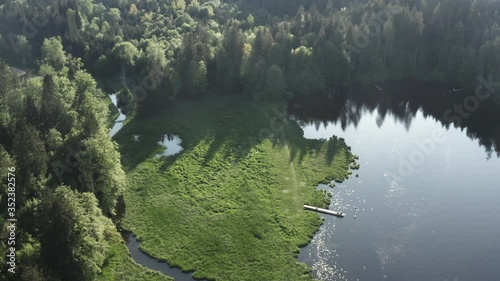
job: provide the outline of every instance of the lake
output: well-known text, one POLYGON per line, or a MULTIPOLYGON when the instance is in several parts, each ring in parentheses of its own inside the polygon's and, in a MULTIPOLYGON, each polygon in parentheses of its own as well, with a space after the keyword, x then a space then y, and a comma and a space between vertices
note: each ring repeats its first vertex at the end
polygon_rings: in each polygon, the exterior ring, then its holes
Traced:
POLYGON ((461 105, 472 94, 464 92, 451 93, 448 86, 407 81, 382 84, 383 92, 368 86, 350 90, 347 94, 331 93, 328 98, 299 100, 291 103, 290 111, 302 126, 306 139, 327 139, 334 135, 344 138, 354 154, 359 155, 360 171, 353 171, 353 177, 332 189, 326 186, 318 186, 332 191, 333 195, 330 209, 344 211, 347 215, 343 219, 324 215, 325 222, 310 244, 302 249, 298 259, 312 267, 314 275, 320 280, 401 281, 500 280, 500 162, 498 155, 500 144, 500 111, 492 100, 481 101, 478 109, 454 123, 444 116, 448 109, 453 109, 453 104, 461 105))

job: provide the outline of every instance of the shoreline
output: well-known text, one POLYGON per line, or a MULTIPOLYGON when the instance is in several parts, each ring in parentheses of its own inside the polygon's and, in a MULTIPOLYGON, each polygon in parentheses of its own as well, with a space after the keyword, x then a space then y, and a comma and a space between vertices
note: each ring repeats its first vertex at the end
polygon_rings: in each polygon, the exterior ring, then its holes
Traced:
MULTIPOLYGON (((254 146, 245 146, 237 145, 232 141, 222 145, 220 150, 208 164, 193 162, 190 158, 199 156, 199 149, 203 148, 204 154, 211 149, 203 143, 211 139, 210 134, 191 131, 180 124, 185 122, 184 118, 193 118, 192 114, 186 114, 183 110, 187 103, 191 109, 196 102, 180 102, 179 111, 185 113, 173 112, 166 113, 170 121, 167 125, 162 121, 166 116, 145 120, 131 120, 129 127, 124 129, 118 138, 124 156, 154 140, 154 135, 148 134, 149 130, 162 132, 175 131, 184 137, 185 149, 180 155, 162 160, 149 158, 150 153, 143 151, 145 158, 138 157, 128 164, 133 166, 127 172, 129 185, 134 187, 124 193, 127 211, 123 220, 124 227, 143 238, 145 242, 141 246, 146 254, 158 261, 172 260, 175 266, 196 274, 192 278, 227 280, 233 272, 230 265, 213 267, 188 265, 185 260, 194 259, 202 261, 217 260, 224 263, 229 261, 217 258, 229 249, 219 248, 214 259, 203 253, 211 243, 232 243, 226 245, 234 255, 245 252, 248 246, 235 246, 241 241, 254 246, 251 251, 257 256, 270 251, 284 258, 279 267, 274 260, 262 259, 252 272, 260 270, 260 276, 267 276, 271 271, 256 268, 271 267, 286 274, 303 275, 306 265, 297 261, 299 250, 308 245, 319 230, 323 220, 318 214, 307 213, 302 207, 305 202, 320 205, 326 204, 330 199, 323 193, 316 190, 317 183, 343 179, 349 176, 349 166, 352 160, 352 154, 343 140, 334 138, 328 141, 306 140, 302 138, 303 132, 297 124, 293 124, 287 130, 287 142, 290 147, 290 155, 279 145, 279 141, 264 140, 254 146), (192 170, 196 166, 204 167, 201 175, 193 171, 177 175, 182 178, 199 180, 198 187, 189 193, 198 192, 222 185, 224 191, 219 191, 222 201, 207 204, 203 203, 205 196, 196 199, 190 195, 184 199, 171 194, 188 192, 179 183, 174 184, 170 175, 181 166, 192 170), (172 225, 183 228, 187 226, 197 228, 202 232, 207 222, 212 226, 208 233, 209 240, 199 237, 189 243, 200 244, 189 253, 176 249, 178 231, 165 227, 172 225), (248 211, 254 215, 251 221, 237 223, 233 226, 227 225, 232 220, 247 216, 245 213, 238 214, 227 208, 218 209, 216 205, 229 204, 238 208, 249 205, 239 201, 238 197, 247 198, 261 202, 263 209, 253 211, 251 206, 248 211), (231 195, 237 189, 235 185, 225 183, 217 180, 212 183, 202 179, 221 173, 226 174, 225 179, 239 179, 245 181, 253 187, 242 193, 231 195), (264 206, 270 203, 270 199, 277 200, 273 205, 279 209, 281 223, 270 223, 273 211, 264 206), (194 202, 185 207, 182 215, 168 205, 174 206, 178 200, 189 200, 194 202), (134 145, 127 140, 127 134, 140 133, 146 143, 134 145), (272 236, 283 248, 277 252, 270 247, 261 248, 260 243, 267 243, 272 236), (173 223, 186 214, 191 214, 193 222, 185 226, 181 223, 173 223), (291 170, 276 167, 290 166, 291 161, 296 168, 296 178, 290 177, 291 170), (203 273, 213 271, 224 267, 224 276, 203 273), (168 237, 169 244, 149 244, 154 240, 167 241, 162 237, 168 237), (158 225, 157 230, 149 231, 151 225, 158 225), (256 225, 246 230, 248 222, 256 225), (227 219, 221 221, 213 220, 218 217, 227 219), (228 167, 226 162, 233 163, 233 168, 228 167), (217 172, 219 165, 227 166, 217 172), (157 194, 149 199, 148 193, 157 194), (152 174, 145 179, 142 174, 152 174), (154 217, 166 219, 160 222, 154 217), (248 182, 253 178, 261 180, 248 182), (171 198, 166 201, 157 198, 171 198), (254 191, 258 194, 249 197, 254 191), (234 173, 234 168, 241 172, 234 173), (338 149, 337 154, 331 154, 338 149), (283 215, 294 210, 288 215, 283 215)), ((212 120, 204 120, 204 127, 211 127, 224 136, 220 141, 243 140, 242 136, 251 135, 249 128, 241 128, 242 116, 255 115, 255 111, 248 102, 230 99, 223 111, 219 105, 212 109, 217 112, 212 120)), ((182 237, 197 237, 195 229, 182 232, 182 237)), ((252 126, 256 128, 269 122, 268 115, 252 126)), ((248 280, 244 272, 238 272, 239 279, 248 280)), ((203 119, 213 114, 199 113, 203 119)), ((232 262, 240 263, 235 257, 232 262)), ((312 269, 308 267, 308 276, 312 269)))

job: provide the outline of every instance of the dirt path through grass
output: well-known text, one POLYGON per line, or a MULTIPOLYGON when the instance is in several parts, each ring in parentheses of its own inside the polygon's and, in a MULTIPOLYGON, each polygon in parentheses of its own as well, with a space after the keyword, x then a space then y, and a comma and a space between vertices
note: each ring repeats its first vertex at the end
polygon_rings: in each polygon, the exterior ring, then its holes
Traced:
MULTIPOLYGON (((294 165, 292 157, 290 151, 289 146, 286 140, 284 132, 282 134, 282 138, 285 143, 284 148, 286 152, 286 159, 287 159, 289 163, 289 167, 292 183, 293 181, 292 196, 293 196, 295 209, 300 208, 302 208, 303 202, 303 197, 300 191, 299 183, 297 178, 297 174, 294 165)), ((293 215, 299 215, 296 211, 293 215)))

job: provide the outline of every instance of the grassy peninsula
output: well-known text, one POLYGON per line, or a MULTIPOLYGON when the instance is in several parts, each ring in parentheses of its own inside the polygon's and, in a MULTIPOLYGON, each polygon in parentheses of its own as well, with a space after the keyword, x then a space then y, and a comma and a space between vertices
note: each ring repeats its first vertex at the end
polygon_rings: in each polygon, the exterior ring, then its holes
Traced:
POLYGON ((132 120, 117 135, 127 175, 128 189, 124 194, 126 205, 126 212, 122 225, 143 240, 142 249, 151 256, 187 271, 194 271, 194 278, 225 281, 234 280, 312 280, 308 266, 295 262, 299 247, 307 244, 321 223, 320 215, 302 210, 305 203, 322 206, 329 200, 328 196, 315 189, 316 183, 345 179, 349 173, 349 166, 353 158, 344 141, 335 138, 325 141, 304 139, 302 129, 291 120, 286 120, 284 129, 280 131, 273 117, 282 110, 284 103, 258 103, 244 102, 234 98, 217 98, 196 102, 179 102, 174 106, 147 120, 132 120), (182 139, 184 150, 176 156, 159 158, 154 156, 163 148, 156 142, 166 133, 179 135, 182 139), (272 126, 275 130, 272 135, 262 133, 267 127, 271 131, 272 126), (138 142, 134 140, 134 135, 140 135, 138 142))

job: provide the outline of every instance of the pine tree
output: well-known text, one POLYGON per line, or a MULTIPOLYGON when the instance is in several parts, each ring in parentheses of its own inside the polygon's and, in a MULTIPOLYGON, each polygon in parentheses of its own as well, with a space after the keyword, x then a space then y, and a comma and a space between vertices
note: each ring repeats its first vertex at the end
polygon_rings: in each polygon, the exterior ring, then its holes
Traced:
POLYGON ((267 72, 265 89, 264 93, 263 98, 267 100, 278 100, 282 99, 286 96, 287 90, 285 79, 283 73, 280 68, 276 65, 272 65, 267 72))

